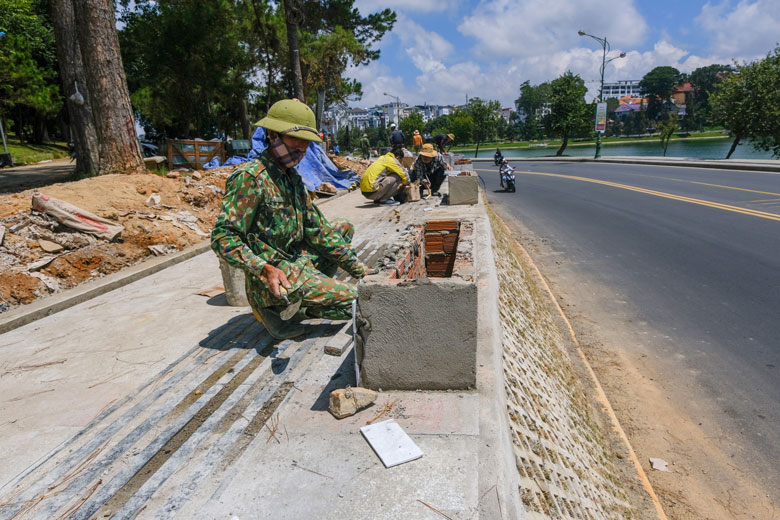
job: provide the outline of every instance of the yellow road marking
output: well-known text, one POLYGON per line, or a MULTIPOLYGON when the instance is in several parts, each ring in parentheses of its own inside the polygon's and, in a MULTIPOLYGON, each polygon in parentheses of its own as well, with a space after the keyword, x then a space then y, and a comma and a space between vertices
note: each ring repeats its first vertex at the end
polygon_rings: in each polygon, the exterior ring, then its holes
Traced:
POLYGON ((780 198, 775 198, 771 199, 759 199, 744 201, 747 203, 763 203, 767 204, 780 202, 780 198))
MULTIPOLYGON (((733 190, 744 191, 748 192, 764 194, 773 195, 780 197, 780 193, 769 192, 765 191, 756 190, 734 187, 700 182, 690 181, 686 181, 682 180, 681 182, 689 182, 695 184, 703 185, 721 188, 733 190)), ((678 180, 677 178, 672 180, 678 180)))
POLYGON ((659 191, 653 190, 607 181, 583 177, 541 172, 521 171, 515 171, 516 174, 534 175, 555 177, 604 185, 660 197, 704 206, 771 220, 780 221, 780 214, 761 211, 694 198, 681 196, 659 191))

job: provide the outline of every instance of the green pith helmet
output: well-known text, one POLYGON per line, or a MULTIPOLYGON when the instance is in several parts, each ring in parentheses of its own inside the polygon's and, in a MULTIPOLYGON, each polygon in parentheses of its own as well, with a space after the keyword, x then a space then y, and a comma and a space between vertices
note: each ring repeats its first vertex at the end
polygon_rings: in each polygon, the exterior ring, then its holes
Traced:
POLYGON ((273 104, 265 117, 256 123, 256 125, 278 133, 281 135, 288 135, 305 140, 317 142, 323 142, 316 129, 316 119, 312 110, 305 104, 296 99, 281 100, 273 104))

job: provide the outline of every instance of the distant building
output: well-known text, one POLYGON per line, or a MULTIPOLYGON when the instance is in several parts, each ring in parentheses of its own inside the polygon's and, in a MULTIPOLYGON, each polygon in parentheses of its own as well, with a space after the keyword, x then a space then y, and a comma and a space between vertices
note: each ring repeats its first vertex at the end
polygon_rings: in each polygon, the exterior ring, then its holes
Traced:
POLYGON ((508 108, 501 108, 499 112, 499 115, 504 118, 507 122, 508 124, 510 121, 511 115, 514 111, 514 109, 510 107, 506 107, 508 108))
MULTIPOLYGON (((541 107, 535 110, 535 117, 539 122, 542 118, 551 113, 551 104, 548 102, 544 102, 541 107)), ((519 108, 517 111, 519 121, 524 123, 529 116, 523 108, 519 108)))
POLYGON ((619 105, 632 104, 647 104, 649 99, 639 96, 632 96, 628 95, 619 98, 619 105))
POLYGON ((693 95, 694 90, 691 84, 687 82, 682 85, 675 87, 675 88, 672 94, 672 100, 674 104, 678 106, 685 105, 689 97, 693 95))
POLYGON ((621 80, 613 83, 604 83, 603 94, 603 99, 618 98, 626 96, 641 97, 641 87, 639 86, 640 80, 621 80))

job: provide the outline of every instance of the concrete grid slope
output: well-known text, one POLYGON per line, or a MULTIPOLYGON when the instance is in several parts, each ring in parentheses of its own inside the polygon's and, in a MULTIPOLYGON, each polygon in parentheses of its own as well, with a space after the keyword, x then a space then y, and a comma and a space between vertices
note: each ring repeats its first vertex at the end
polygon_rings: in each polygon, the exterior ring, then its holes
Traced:
POLYGON ((500 287, 499 296, 503 329, 504 368, 509 413, 517 468, 520 473, 522 501, 530 518, 564 518, 621 519, 642 516, 629 501, 610 441, 602 432, 590 408, 585 390, 567 354, 564 340, 530 274, 530 270, 514 252, 510 238, 499 224, 493 227, 496 244, 496 261, 500 287))

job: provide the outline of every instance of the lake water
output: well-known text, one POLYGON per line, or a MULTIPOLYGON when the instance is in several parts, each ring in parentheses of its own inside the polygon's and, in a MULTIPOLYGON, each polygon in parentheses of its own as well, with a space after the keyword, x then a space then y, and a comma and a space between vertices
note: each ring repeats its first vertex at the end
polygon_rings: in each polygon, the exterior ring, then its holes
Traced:
MULTIPOLYGON (((670 157, 685 157, 707 159, 724 159, 732 143, 730 138, 687 140, 670 141, 666 155, 670 157)), ((663 149, 658 139, 649 141, 630 143, 602 144, 601 155, 605 157, 612 156, 663 156, 663 149)), ((550 145, 546 147, 537 146, 525 148, 511 149, 502 149, 502 154, 506 157, 530 157, 553 156, 557 150, 557 146, 550 145)), ((739 145, 730 158, 735 159, 773 159, 771 152, 759 151, 755 150, 751 144, 745 143, 739 145)), ((570 143, 564 151, 564 155, 571 156, 593 156, 595 152, 595 144, 584 146, 574 146, 570 143)), ((496 148, 481 148, 478 157, 493 157, 496 148)), ((467 157, 474 157, 474 151, 467 152, 461 152, 467 157)))

